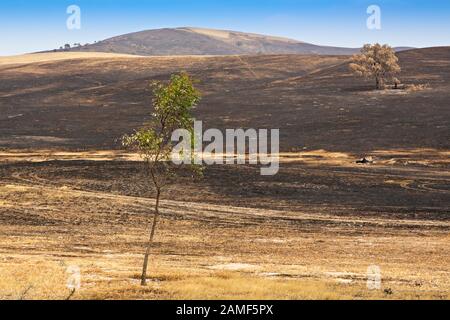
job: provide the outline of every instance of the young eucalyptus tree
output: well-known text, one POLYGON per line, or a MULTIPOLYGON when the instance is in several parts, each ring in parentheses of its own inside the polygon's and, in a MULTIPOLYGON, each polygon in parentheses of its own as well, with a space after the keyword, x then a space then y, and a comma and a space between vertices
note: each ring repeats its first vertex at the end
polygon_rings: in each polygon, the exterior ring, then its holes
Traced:
POLYGON ((374 79, 376 83, 376 89, 382 89, 386 80, 389 79, 395 80, 394 76, 402 71, 398 63, 398 59, 393 48, 387 45, 381 45, 377 43, 373 45, 367 44, 361 49, 361 53, 353 56, 350 65, 350 70, 357 75, 374 79))
MULTIPOLYGON (((160 212, 159 210, 161 194, 165 187, 176 181, 176 169, 174 164, 170 160, 175 144, 171 139, 174 131, 178 129, 184 129, 189 131, 193 135, 194 125, 193 127, 194 120, 191 112, 200 100, 200 94, 194 86, 193 81, 187 73, 182 73, 173 75, 168 83, 156 82, 152 84, 154 97, 153 102, 154 111, 148 124, 131 135, 125 135, 122 139, 123 146, 136 151, 140 154, 144 164, 146 178, 150 181, 156 192, 156 199, 154 211, 153 220, 151 224, 150 233, 144 258, 141 280, 141 285, 145 286, 147 279, 147 270, 149 257, 154 238, 160 212)), ((188 166, 195 176, 201 173, 200 168, 192 163, 188 166)))

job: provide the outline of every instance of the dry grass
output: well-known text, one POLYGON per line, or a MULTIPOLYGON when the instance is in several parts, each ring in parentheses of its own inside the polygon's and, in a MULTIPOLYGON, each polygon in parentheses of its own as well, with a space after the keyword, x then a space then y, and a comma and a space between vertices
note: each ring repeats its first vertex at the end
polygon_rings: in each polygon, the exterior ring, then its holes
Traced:
MULTIPOLYGON (((137 154, 119 150, 110 150, 70 151, 66 151, 46 149, 37 149, 29 151, 9 149, 6 151, 0 149, 0 162, 33 162, 62 161, 112 161, 116 160, 125 161, 142 161, 141 157, 137 154)), ((391 165, 394 158, 397 162, 409 160, 412 164, 421 162, 425 164, 442 163, 450 163, 450 152, 446 150, 442 150, 427 148, 420 149, 405 149, 375 150, 369 153, 377 158, 376 164, 391 165)), ((283 152, 276 154, 271 154, 272 157, 278 157, 280 163, 290 163, 301 162, 307 164, 315 165, 320 162, 321 165, 345 166, 343 167, 356 166, 355 162, 360 156, 342 152, 333 152, 322 150, 300 151, 294 149, 290 152, 283 152)), ((217 153, 214 157, 220 159, 234 156, 230 155, 217 153)))
POLYGON ((70 294, 70 290, 66 287, 67 279, 67 275, 64 267, 56 263, 50 263, 41 261, 33 263, 29 263, 23 261, 20 263, 0 263, 0 299, 3 300, 7 299, 16 300, 41 299, 58 299, 56 300, 66 299, 70 294))
POLYGON ((401 286, 397 287, 397 292, 393 291, 390 293, 388 288, 380 290, 368 290, 367 286, 363 283, 351 284, 337 283, 331 280, 312 280, 258 277, 241 273, 233 273, 223 274, 217 273, 206 276, 192 277, 182 280, 169 282, 161 287, 169 292, 173 298, 180 299, 196 300, 201 299, 210 299, 215 300, 220 299, 255 300, 341 300, 368 299, 449 299, 449 294, 440 294, 425 292, 418 292, 401 286))
MULTIPOLYGON (((163 285, 164 290, 168 291, 172 297, 179 299, 195 300, 202 299, 206 299, 215 300, 219 299, 240 300, 292 300, 315 299, 325 300, 348 299, 353 299, 358 296, 358 289, 353 287, 337 284, 330 281, 317 281, 293 279, 282 279, 259 277, 236 272, 230 273, 222 273, 218 272, 205 276, 191 277, 181 280, 169 282, 163 285)), ((367 289, 362 288, 361 292, 367 291, 367 289)))
POLYGON ((84 270, 82 287, 72 295, 70 290, 66 286, 67 280, 66 265, 39 261, 31 264, 10 265, 1 269, 2 279, 0 283, 0 299, 41 299, 64 300, 69 298, 75 300, 86 299, 101 300, 106 299, 123 300, 140 299, 197 300, 201 299, 212 300, 234 299, 239 300, 341 300, 368 299, 450 299, 448 293, 430 292, 413 289, 403 285, 397 286, 393 289, 389 287, 378 290, 368 290, 364 283, 343 284, 332 280, 281 278, 254 275, 249 273, 220 271, 212 272, 201 272, 197 270, 162 268, 152 269, 146 287, 139 286, 139 273, 128 277, 124 274, 119 278, 110 278, 101 276, 101 270, 91 267, 84 270))
POLYGON ((121 54, 109 53, 93 52, 51 52, 47 53, 42 53, 28 54, 13 56, 0 57, 0 65, 19 64, 24 64, 46 62, 67 60, 76 59, 88 59, 99 58, 103 59, 124 58, 135 58, 140 56, 121 54))
POLYGON ((428 84, 411 84, 406 86, 406 91, 409 92, 416 92, 425 90, 430 88, 430 85, 428 84))

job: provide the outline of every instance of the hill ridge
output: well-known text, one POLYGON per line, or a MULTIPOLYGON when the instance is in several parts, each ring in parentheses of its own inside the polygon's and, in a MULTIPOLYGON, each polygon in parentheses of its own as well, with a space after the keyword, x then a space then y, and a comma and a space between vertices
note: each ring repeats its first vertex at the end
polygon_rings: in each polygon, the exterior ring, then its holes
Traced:
POLYGON ((165 28, 140 31, 116 36, 91 44, 70 49, 70 51, 80 51, 116 53, 149 56, 163 56, 172 55, 176 56, 189 55, 245 55, 268 54, 307 54, 330 55, 347 55, 359 52, 358 48, 349 48, 317 45, 282 37, 236 31, 189 27, 181 27, 177 28, 165 28))

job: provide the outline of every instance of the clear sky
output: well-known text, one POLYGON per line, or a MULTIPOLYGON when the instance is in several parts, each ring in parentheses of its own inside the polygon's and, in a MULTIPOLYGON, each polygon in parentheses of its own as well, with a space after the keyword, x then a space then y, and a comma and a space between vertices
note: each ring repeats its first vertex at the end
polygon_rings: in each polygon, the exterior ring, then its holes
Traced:
POLYGON ((189 26, 232 30, 282 36, 316 44, 352 47, 359 47, 365 43, 376 42, 388 43, 393 46, 406 46, 423 47, 445 45, 450 45, 450 0, 258 0, 89 0, 42 0, 38 1, 14 0, 0 0, 0 55, 9 55, 57 48, 66 43, 90 43, 120 34, 156 28, 189 26), (66 12, 68 5, 78 5, 81 10, 81 30, 67 30, 66 21, 69 16, 66 12), (369 5, 378 5, 381 9, 381 30, 368 30, 366 23, 369 16, 366 11, 369 5))

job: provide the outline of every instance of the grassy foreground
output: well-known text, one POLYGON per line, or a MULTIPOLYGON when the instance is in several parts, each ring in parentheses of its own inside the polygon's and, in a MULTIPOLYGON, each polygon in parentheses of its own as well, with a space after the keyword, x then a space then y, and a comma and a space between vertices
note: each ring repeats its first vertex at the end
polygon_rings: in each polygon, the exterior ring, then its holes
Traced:
POLYGON ((92 274, 82 274, 87 282, 81 284, 81 288, 73 293, 67 287, 68 275, 64 266, 45 262, 36 262, 34 266, 16 265, 12 264, 1 269, 2 277, 0 281, 0 299, 51 299, 64 300, 93 299, 97 300, 112 299, 149 299, 190 300, 212 299, 265 300, 308 300, 312 299, 329 300, 378 299, 449 299, 449 295, 412 290, 406 286, 398 286, 394 289, 370 290, 362 283, 351 284, 339 283, 335 281, 294 279, 255 276, 247 273, 228 271, 205 272, 197 273, 188 270, 166 269, 154 270, 149 278, 149 284, 145 287, 139 286, 139 274, 130 274, 127 280, 115 280, 104 277, 94 285, 89 280, 96 276, 92 274))

